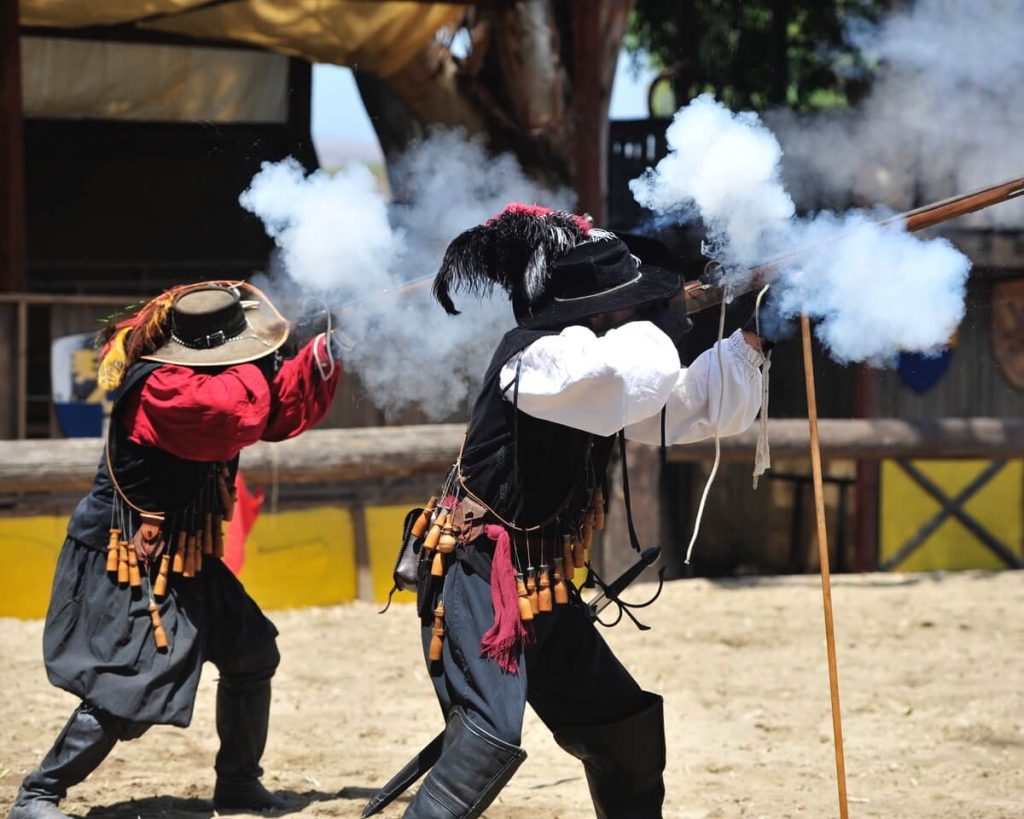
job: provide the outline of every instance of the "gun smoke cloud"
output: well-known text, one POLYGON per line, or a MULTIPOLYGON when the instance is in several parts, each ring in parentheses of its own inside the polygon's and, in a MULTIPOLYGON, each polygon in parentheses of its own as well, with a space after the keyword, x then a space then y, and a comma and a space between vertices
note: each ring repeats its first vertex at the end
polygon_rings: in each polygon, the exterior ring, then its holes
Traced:
POLYGON ((393 173, 402 201, 390 203, 367 167, 355 163, 332 175, 319 170, 307 176, 296 159, 265 164, 239 199, 243 207, 260 217, 278 249, 270 277, 275 291, 299 289, 302 294, 319 298, 335 309, 351 303, 354 309, 340 311, 343 332, 359 342, 344 354, 344 367, 357 374, 378 407, 390 412, 416 406, 432 419, 446 418, 468 405, 499 336, 515 323, 503 292, 487 299, 462 298, 463 315, 450 318, 430 296, 429 288, 398 296, 380 295, 410 281, 436 273, 445 248, 457 234, 497 214, 508 201, 537 202, 553 207, 570 208, 573 197, 566 191, 547 191, 527 178, 512 155, 490 156, 480 144, 456 132, 436 132, 409 150, 398 162, 393 173))
POLYGON ((795 218, 795 205, 783 185, 781 171, 782 150, 775 137, 753 113, 734 114, 708 95, 703 95, 677 113, 667 132, 668 156, 629 185, 639 204, 680 220, 700 218, 707 228, 713 257, 722 263, 727 282, 737 286, 745 283, 750 265, 771 260, 802 248, 812 248, 791 266, 783 268, 773 286, 768 321, 788 321, 804 311, 819 322, 816 333, 836 361, 884 363, 902 351, 937 352, 948 340, 964 315, 964 294, 970 262, 945 239, 920 240, 897 225, 879 226, 880 213, 855 212, 843 215, 826 212, 807 218, 795 218))
MULTIPOLYGON (((852 192, 855 205, 882 202, 901 210, 1024 174, 1024 8, 1024 0, 917 0, 874 27, 850 20, 847 39, 880 64, 869 95, 853 108, 829 114, 798 115, 786 110, 771 111, 765 119, 785 148, 784 179, 802 207, 847 206, 852 192)), ((960 225, 1003 229, 1024 226, 1024 202, 1015 201, 965 217, 960 225)))

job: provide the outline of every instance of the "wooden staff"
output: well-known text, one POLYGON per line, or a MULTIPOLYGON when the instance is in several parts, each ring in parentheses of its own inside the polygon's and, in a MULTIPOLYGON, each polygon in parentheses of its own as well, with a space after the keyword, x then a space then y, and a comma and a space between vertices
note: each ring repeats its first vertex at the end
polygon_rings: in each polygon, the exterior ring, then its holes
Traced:
POLYGON ((832 607, 828 548, 823 491, 823 484, 814 374, 812 356, 810 323, 807 314, 803 313, 801 317, 801 327, 811 454, 818 543, 824 611, 825 630, 838 789, 840 815, 841 819, 848 819, 848 810, 839 689, 832 607))

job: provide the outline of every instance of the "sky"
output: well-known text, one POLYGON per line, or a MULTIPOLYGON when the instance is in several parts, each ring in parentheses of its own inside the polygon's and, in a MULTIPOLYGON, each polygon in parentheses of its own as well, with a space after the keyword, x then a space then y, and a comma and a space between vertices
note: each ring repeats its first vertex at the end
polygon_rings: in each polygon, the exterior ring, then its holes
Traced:
MULTIPOLYGON (((352 73, 348 68, 324 64, 313 67, 312 112, 312 133, 314 142, 322 154, 324 146, 330 146, 328 152, 335 156, 340 154, 371 161, 380 157, 380 152, 374 132, 361 101, 352 73)), ((622 52, 617 65, 610 107, 611 119, 633 119, 647 117, 647 88, 656 72, 643 65, 638 73, 633 71, 630 58, 622 52)))

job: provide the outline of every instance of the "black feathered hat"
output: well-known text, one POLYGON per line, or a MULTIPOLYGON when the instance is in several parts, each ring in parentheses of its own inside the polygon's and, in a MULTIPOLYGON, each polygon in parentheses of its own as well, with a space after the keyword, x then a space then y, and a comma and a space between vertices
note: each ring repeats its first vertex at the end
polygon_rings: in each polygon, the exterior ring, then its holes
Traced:
POLYGON ((459 235, 448 247, 433 286, 434 296, 451 316, 459 313, 452 302, 450 292, 462 290, 483 294, 498 284, 509 294, 518 325, 529 328, 554 328, 566 326, 594 315, 650 304, 671 298, 682 289, 683 277, 662 267, 644 264, 632 253, 628 244, 611 232, 594 228, 584 216, 514 202, 492 219, 459 235))

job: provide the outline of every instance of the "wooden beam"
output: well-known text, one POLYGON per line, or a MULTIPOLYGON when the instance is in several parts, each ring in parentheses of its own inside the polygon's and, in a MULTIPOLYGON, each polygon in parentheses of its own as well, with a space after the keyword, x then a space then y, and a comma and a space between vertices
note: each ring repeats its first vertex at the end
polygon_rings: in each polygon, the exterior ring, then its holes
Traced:
MULTIPOLYGON (((823 419, 818 423, 824 460, 837 459, 871 460, 890 458, 906 459, 923 458, 1008 458, 1024 456, 1024 419, 1007 418, 876 419, 823 419)), ((778 458, 810 457, 809 438, 806 419, 771 419, 769 423, 769 440, 773 457, 778 458)), ((752 429, 745 433, 721 439, 722 457, 727 460, 752 462, 758 430, 752 429)), ((692 461, 713 458, 713 440, 670 448, 668 458, 673 461, 692 461)))
POLYGON ((25 180, 24 175, 24 142, 22 116, 21 68, 18 0, 0 4, 0 291, 24 290, 26 283, 25 180))
MULTIPOLYGON (((261 443, 243 451, 242 466, 248 479, 265 485, 272 482, 275 472, 283 484, 390 482, 406 478, 434 477, 439 481, 457 455, 466 429, 460 424, 317 430, 278 444, 261 443)), ((939 458, 1007 459, 1024 456, 1024 419, 975 418, 969 419, 950 418, 929 420, 863 419, 822 419, 819 424, 824 459, 939 458)), ((57 440, 0 441, 0 493, 84 490, 90 485, 103 448, 100 439, 61 439, 57 440)), ((806 419, 770 420, 769 437, 776 458, 809 457, 809 439, 806 419)), ((725 460, 752 462, 757 431, 722 439, 722 455, 725 460)), ((668 460, 680 462, 712 459, 712 441, 669 448, 668 460)))
MULTIPOLYGON (((241 466, 248 481, 266 485, 273 481, 275 472, 282 482, 293 484, 372 481, 387 482, 407 477, 434 475, 439 482, 458 453, 466 429, 460 424, 317 430, 278 444, 260 443, 243 451, 241 466)), ((0 493, 85 490, 91 483, 103 446, 100 439, 62 439, 0 442, 0 493)))

